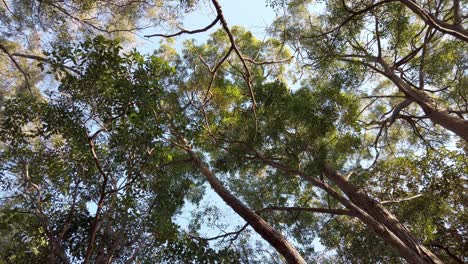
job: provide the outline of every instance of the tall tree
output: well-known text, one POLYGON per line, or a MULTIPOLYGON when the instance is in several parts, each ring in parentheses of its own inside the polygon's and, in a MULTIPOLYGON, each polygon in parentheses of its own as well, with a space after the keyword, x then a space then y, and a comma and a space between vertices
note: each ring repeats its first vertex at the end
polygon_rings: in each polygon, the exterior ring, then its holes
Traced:
POLYGON ((147 28, 152 28, 163 25, 170 26, 176 22, 182 14, 192 9, 197 1, 186 0, 178 1, 120 1, 116 2, 110 1, 56 1, 52 0, 42 1, 5 0, 0 3, 0 58, 2 66, 2 80, 0 88, 0 92, 8 94, 30 90, 34 90, 36 83, 42 79, 42 74, 37 69, 37 62, 47 62, 47 56, 43 55, 43 50, 48 50, 53 46, 59 44, 70 44, 74 41, 81 40, 88 36, 104 35, 109 38, 124 40, 130 43, 137 37, 137 32, 147 28))
MULTIPOLYGON (((309 1, 291 1, 288 10, 290 17, 285 16, 277 21, 278 34, 284 35, 301 54, 302 64, 310 66, 313 74, 324 74, 328 72, 345 71, 358 82, 371 78, 375 83, 365 90, 369 95, 369 99, 389 100, 391 111, 386 112, 375 122, 383 128, 391 126, 398 118, 414 127, 416 134, 425 134, 424 130, 432 130, 433 125, 427 125, 426 120, 441 126, 468 141, 468 123, 465 119, 466 113, 466 76, 465 72, 467 43, 466 39, 453 38, 444 31, 430 23, 421 13, 425 11, 412 1, 383 1, 357 2, 327 1, 323 12, 312 13, 315 6, 309 7, 309 1)), ((466 17, 461 14, 456 0, 452 6, 450 1, 440 1, 434 5, 430 2, 423 1, 421 5, 431 10, 436 15, 426 15, 434 20, 436 16, 444 17, 440 22, 448 23, 454 19, 453 11, 460 16, 453 26, 462 29, 466 17)))
MULTIPOLYGON (((317 261, 312 242, 318 236, 325 246, 336 251, 328 260, 374 263, 439 263, 446 262, 463 263, 466 259, 465 223, 467 159, 464 154, 466 113, 464 18, 460 3, 421 3, 417 6, 410 1, 356 2, 330 1, 315 6, 308 1, 281 1, 288 16, 278 18, 273 27, 276 38, 260 41, 242 27, 230 27, 219 2, 211 0, 216 18, 202 29, 184 29, 172 34, 152 34, 147 36, 168 38, 184 34, 195 34, 219 27, 205 44, 187 41, 181 54, 164 44, 149 57, 134 51, 123 51, 119 41, 98 37, 79 42, 60 37, 54 48, 40 56, 27 54, 22 57, 41 62, 40 68, 54 76, 59 86, 42 89, 41 93, 22 93, 1 98, 1 179, 4 186, 0 215, 0 233, 5 234, 0 253, 5 262, 27 262, 33 258, 39 262, 89 263, 176 262, 251 261, 255 258, 251 244, 237 240, 251 227, 289 264, 317 261), (206 182, 246 223, 240 230, 208 238, 185 232, 175 221, 183 205, 190 203, 195 207, 203 196, 202 186, 206 182), (298 78, 294 70, 301 70, 301 84, 290 89, 287 83, 298 78), (229 243, 215 246, 207 242, 226 238, 229 243), (288 45, 292 48, 297 60, 293 65, 288 45)), ((10 79, 32 77, 23 67, 10 43, 1 46, 6 59, 18 70, 10 79)), ((43 74, 31 64, 39 77, 43 74)))

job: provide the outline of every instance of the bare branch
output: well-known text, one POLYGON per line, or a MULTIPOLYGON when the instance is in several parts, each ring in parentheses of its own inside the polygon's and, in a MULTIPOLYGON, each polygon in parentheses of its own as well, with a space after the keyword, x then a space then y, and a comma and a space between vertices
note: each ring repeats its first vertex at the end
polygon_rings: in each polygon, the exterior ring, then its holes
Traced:
POLYGON ((249 225, 247 222, 243 227, 236 231, 230 232, 228 232, 224 234, 208 238, 201 237, 189 234, 187 234, 187 236, 193 239, 207 241, 216 240, 221 238, 225 238, 230 236, 234 236, 229 240, 233 241, 237 239, 241 232, 242 233, 249 225))
POLYGON ((194 34, 204 32, 216 25, 216 24, 220 19, 220 17, 218 15, 215 20, 214 20, 207 26, 203 28, 194 30, 189 30, 183 29, 180 31, 176 33, 170 34, 157 34, 145 35, 143 36, 149 38, 152 37, 162 37, 169 38, 177 36, 184 34, 194 34))
POLYGON ((380 204, 383 204, 398 203, 411 200, 415 199, 424 195, 425 194, 419 194, 409 197, 400 199, 392 200, 388 200, 380 202, 380 204))
POLYGON ((364 99, 385 98, 405 98, 405 96, 397 95, 368 95, 370 96, 364 96, 360 97, 360 98, 364 99))
POLYGON ((356 216, 350 210, 342 209, 319 208, 303 207, 284 207, 274 206, 270 206, 261 209, 256 212, 259 213, 267 211, 275 211, 296 212, 306 212, 319 213, 323 213, 335 215, 339 215, 356 216))
POLYGON ((292 57, 280 60, 262 61, 256 61, 252 59, 248 58, 243 58, 247 61, 253 64, 258 65, 266 65, 282 63, 291 61, 294 57, 295 56, 290 56, 292 57))
POLYGON ((455 24, 450 24, 444 21, 439 20, 438 18, 426 11, 414 1, 410 0, 398 0, 403 4, 413 11, 417 15, 426 23, 437 30, 455 37, 465 42, 468 42, 468 31, 462 28, 461 25, 455 24))
POLYGON ((228 35, 231 45, 233 49, 240 59, 245 71, 245 78, 249 91, 252 103, 252 108, 255 116, 256 118, 256 108, 257 104, 255 98, 251 82, 251 74, 248 66, 244 57, 238 48, 236 44, 236 42, 232 33, 230 30, 226 20, 225 20, 221 6, 217 0, 212 0, 213 5, 214 5, 217 12, 223 28, 228 35))
POLYGON ((395 1, 396 0, 385 0, 378 2, 358 11, 353 11, 348 8, 347 8, 345 4, 344 6, 347 10, 348 11, 353 13, 337 26, 325 32, 323 32, 318 35, 311 36, 310 38, 315 38, 324 36, 334 32, 335 31, 339 30, 349 22, 357 16, 361 15, 381 5, 395 1))
POLYGON ((95 241, 97 232, 99 225, 99 221, 101 212, 104 206, 104 202, 106 195, 106 191, 107 183, 109 178, 108 176, 102 167, 95 150, 94 139, 88 135, 88 144, 94 160, 96 166, 103 180, 101 187, 99 200, 97 204, 97 208, 94 221, 91 226, 90 232, 90 236, 86 252, 85 258, 83 263, 88 263, 90 258, 93 253, 95 245, 95 241))
POLYGON ((228 58, 233 50, 233 47, 231 46, 228 51, 222 58, 213 68, 213 70, 211 70, 208 64, 203 60, 201 56, 200 57, 200 58, 205 65, 206 65, 209 70, 211 74, 210 82, 202 102, 203 102, 203 105, 207 103, 209 94, 215 79, 218 71, 221 66, 228 58))
POLYGON ((92 32, 91 28, 97 31, 102 32, 109 34, 117 32, 130 32, 143 28, 134 27, 136 28, 121 29, 109 30, 101 28, 87 21, 85 20, 87 19, 82 19, 72 14, 64 8, 63 7, 56 4, 51 1, 42 1, 40 2, 48 5, 51 6, 71 19, 79 23, 85 27, 89 32, 92 32))

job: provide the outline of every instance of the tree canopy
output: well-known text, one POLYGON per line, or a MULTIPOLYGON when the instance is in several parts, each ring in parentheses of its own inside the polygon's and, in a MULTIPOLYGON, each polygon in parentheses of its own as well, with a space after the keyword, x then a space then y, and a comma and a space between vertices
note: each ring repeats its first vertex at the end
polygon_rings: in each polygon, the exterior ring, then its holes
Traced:
POLYGON ((278 13, 263 41, 241 25, 231 25, 223 13, 223 5, 216 0, 207 1, 214 13, 212 22, 198 29, 179 26, 185 15, 205 5, 204 1, 5 1, 0 4, 0 59, 3 72, 0 86, 0 263, 417 263, 465 263, 468 259, 467 229, 468 123, 467 79, 468 43, 466 1, 423 1, 401 0, 365 1, 265 1, 265 5, 278 13), (163 39, 148 55, 135 49, 135 40, 145 30, 156 31, 145 37, 163 39), (194 38, 177 44, 172 38, 187 34, 194 38), (197 34, 210 31, 207 41, 196 41, 197 34))

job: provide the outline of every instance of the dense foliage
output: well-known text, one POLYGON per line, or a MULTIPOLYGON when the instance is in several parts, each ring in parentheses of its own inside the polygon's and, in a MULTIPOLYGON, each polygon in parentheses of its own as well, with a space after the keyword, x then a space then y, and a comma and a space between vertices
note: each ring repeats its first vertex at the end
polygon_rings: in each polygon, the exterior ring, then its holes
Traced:
POLYGON ((270 38, 261 41, 242 26, 229 27, 217 1, 211 1, 218 15, 209 27, 195 31, 182 30, 178 33, 200 33, 220 24, 206 42, 185 41, 179 52, 171 41, 163 42, 149 55, 127 47, 131 41, 127 34, 141 29, 141 21, 171 24, 178 18, 166 16, 169 9, 181 15, 202 4, 197 1, 113 2, 86 1, 54 2, 7 1, 1 6, 0 59, 6 65, 0 88, 0 263, 277 263, 283 261, 290 263, 463 263, 467 261, 467 175, 467 45, 463 1, 414 2, 410 1, 329 1, 271 1, 267 4, 284 14, 274 20, 270 38), (19 38, 21 32, 29 40, 32 27, 51 35, 31 43, 19 38), (18 11, 26 6, 33 16, 18 17, 18 11), (222 208, 233 210, 240 218, 222 215, 222 208), (103 16, 90 16, 101 7, 103 16), (75 31, 64 30, 75 21, 75 31), (209 200, 217 194, 223 202, 209 200), (68 9, 80 11, 73 17, 68 9), (23 53, 28 42, 30 54, 23 53))

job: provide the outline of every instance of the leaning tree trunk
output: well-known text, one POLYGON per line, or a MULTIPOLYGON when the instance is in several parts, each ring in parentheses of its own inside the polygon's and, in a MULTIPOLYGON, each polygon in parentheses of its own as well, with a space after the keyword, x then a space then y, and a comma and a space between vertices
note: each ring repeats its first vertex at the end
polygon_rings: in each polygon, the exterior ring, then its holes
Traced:
MULTIPOLYGON (((443 262, 428 249, 416 238, 409 231, 394 215, 387 210, 378 202, 364 193, 362 192, 342 175, 329 166, 325 166, 324 172, 325 176, 333 182, 344 192, 351 202, 372 217, 377 222, 385 227, 389 231, 378 235, 386 237, 392 234, 398 238, 403 244, 404 248, 396 248, 399 252, 404 254, 405 259, 411 263, 435 263, 440 264, 443 262)), ((361 219, 369 225, 365 220, 361 219)))
POLYGON ((296 263, 305 264, 305 261, 297 250, 285 238, 285 237, 272 227, 262 218, 246 206, 226 189, 209 168, 190 148, 186 148, 187 153, 190 155, 194 164, 206 178, 213 189, 221 198, 259 234, 286 259, 287 263, 296 263))
POLYGON ((253 150, 257 158, 264 164, 300 177, 309 182, 313 185, 322 189, 351 211, 351 213, 359 219, 375 234, 384 240, 390 246, 394 249, 405 259, 410 263, 421 264, 431 263, 440 264, 443 262, 416 239, 405 226, 400 223, 397 218, 383 207, 375 200, 364 194, 344 177, 329 166, 325 166, 324 172, 325 176, 338 186, 347 196, 349 200, 337 192, 330 186, 324 182, 313 177, 299 170, 294 169, 286 165, 267 158, 257 151, 253 150))

